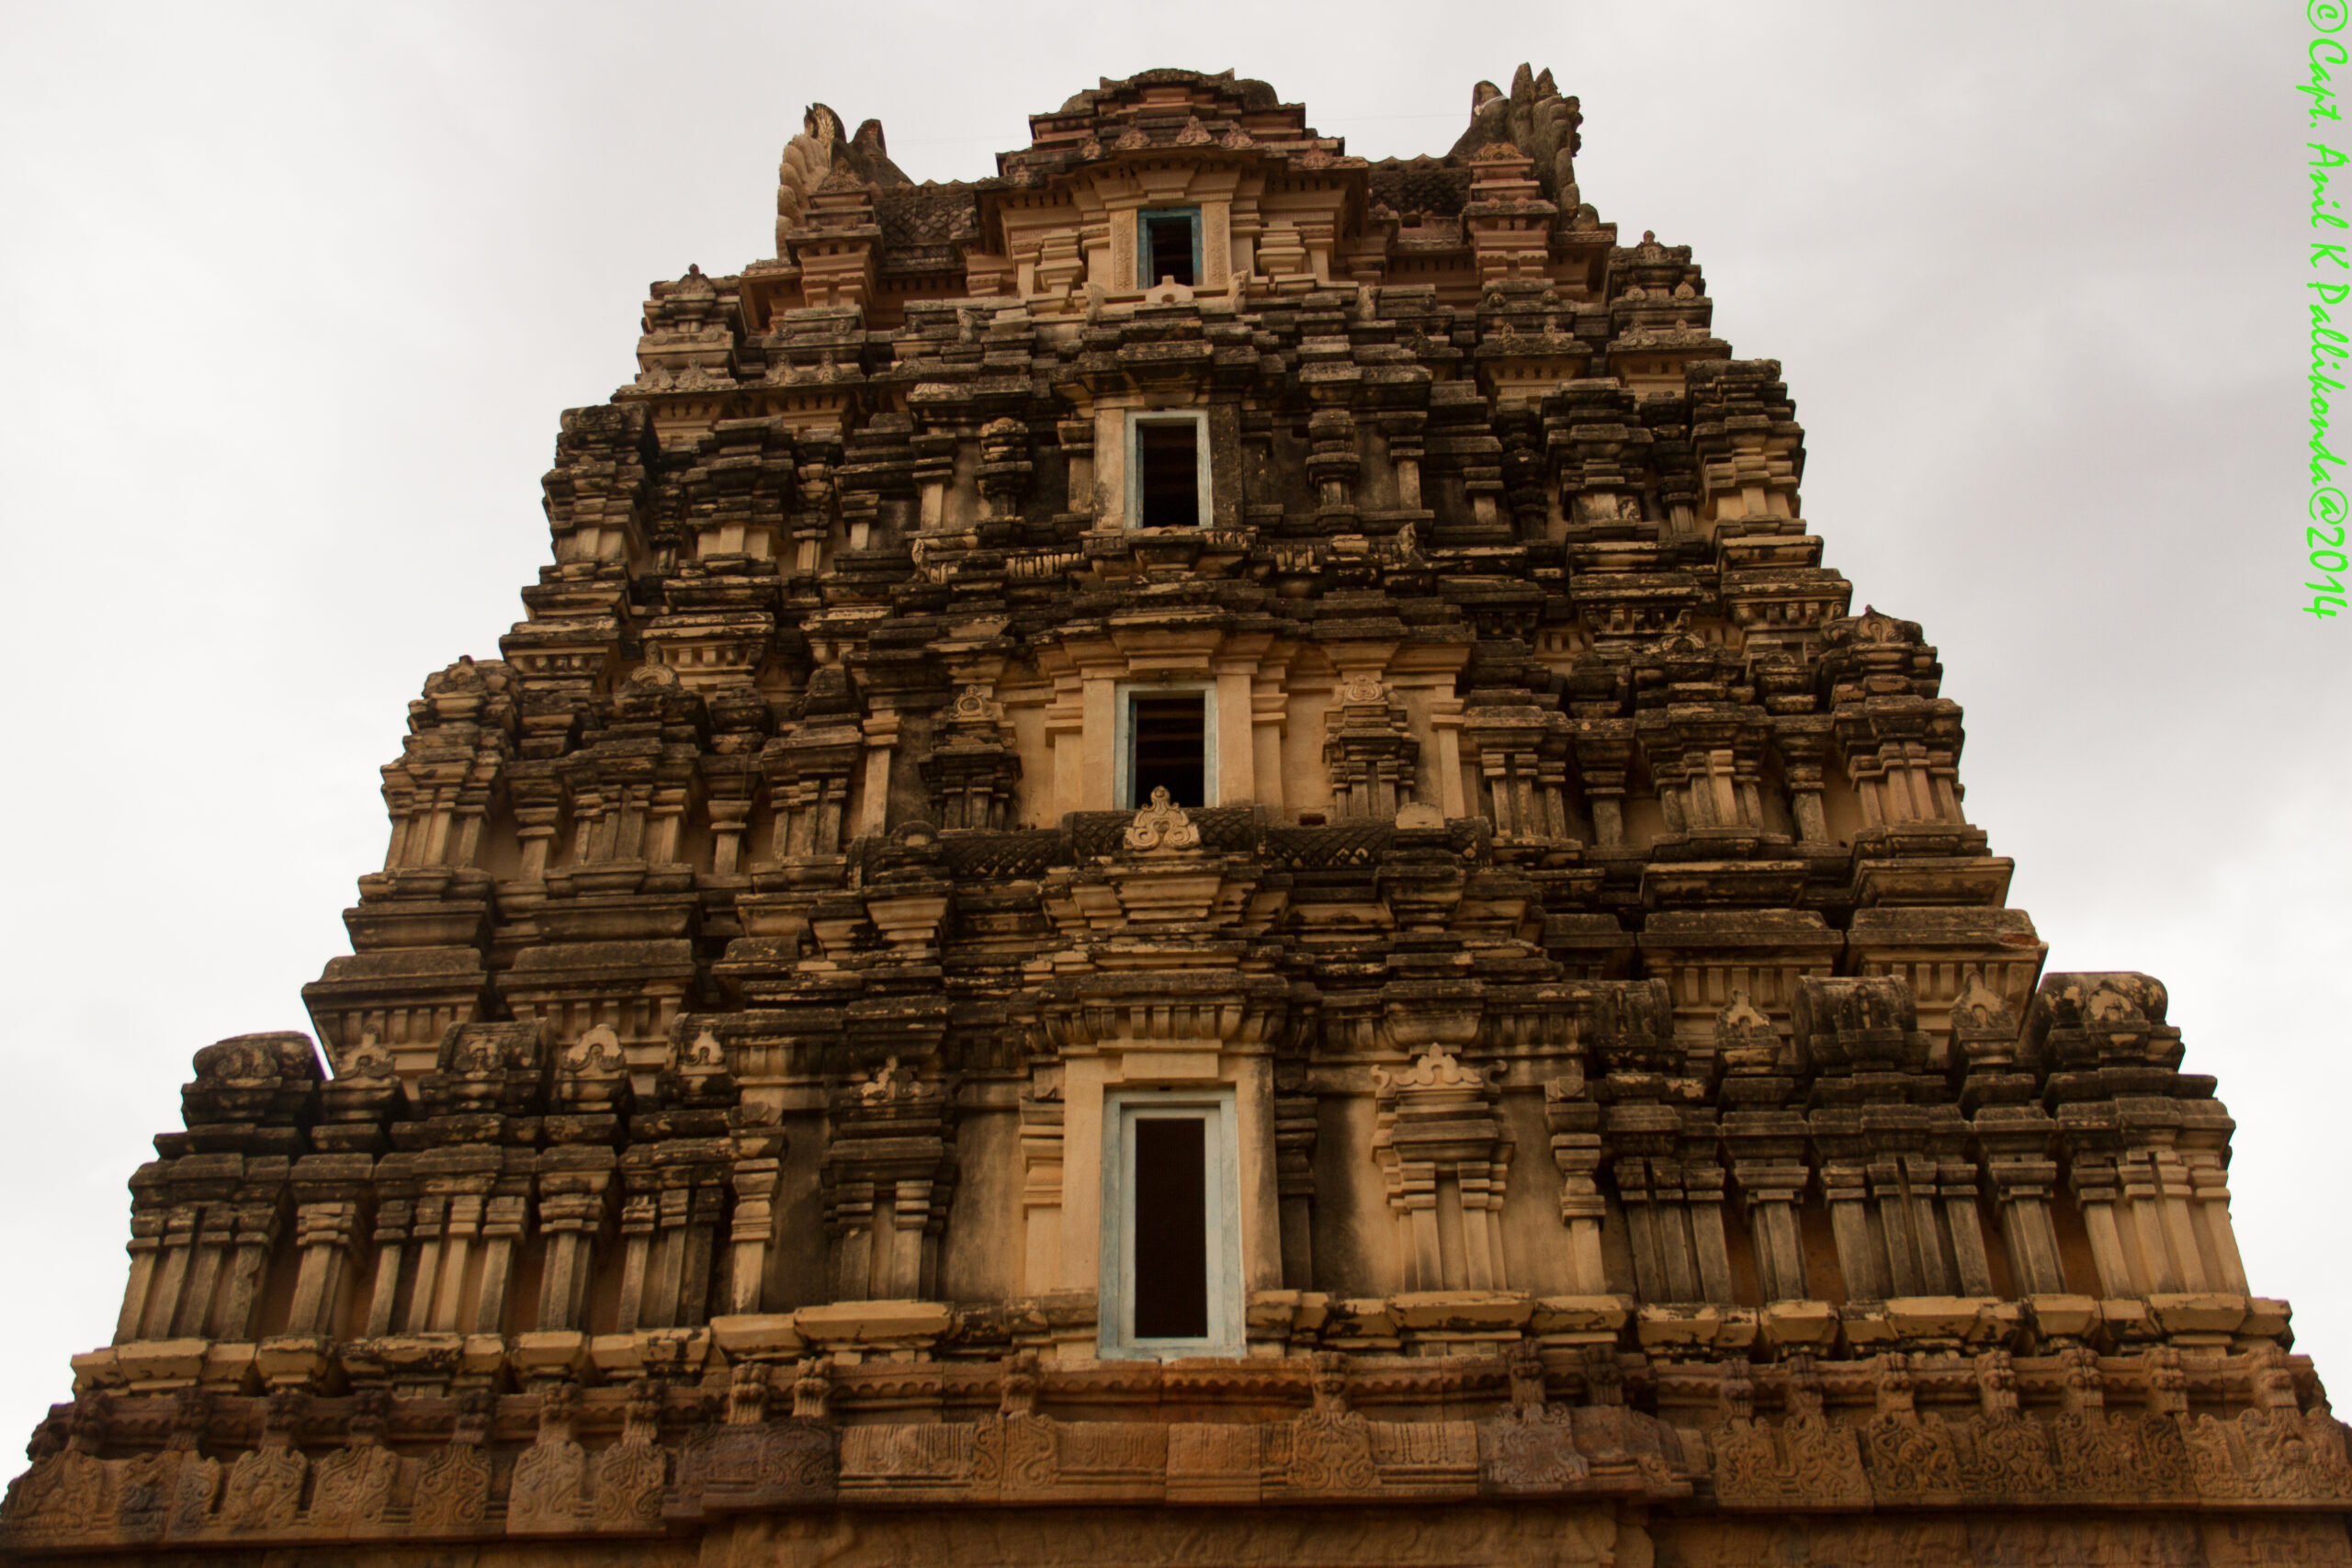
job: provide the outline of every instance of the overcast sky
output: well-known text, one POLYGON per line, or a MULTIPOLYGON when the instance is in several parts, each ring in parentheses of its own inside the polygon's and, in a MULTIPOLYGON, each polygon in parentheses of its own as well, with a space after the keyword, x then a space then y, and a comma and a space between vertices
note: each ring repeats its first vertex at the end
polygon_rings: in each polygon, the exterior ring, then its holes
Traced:
POLYGON ((1073 90, 1160 64, 1261 76, 1359 155, 1442 152, 1465 124, 1473 84, 1530 61, 1583 100, 1582 192, 1625 235, 1693 245, 1736 354, 1781 360, 1808 435, 1804 512, 1863 604, 1924 623, 1967 715, 1966 796, 2062 969, 2142 968, 2167 983, 2193 1070, 2216 1074, 2240 1124, 2232 1181, 2255 1290, 2294 1301, 2300 1345, 2352 1389, 2352 1284, 2341 1182, 2352 913, 2352 622, 2301 615, 2301 7, 2271 0, 2209 4, 1150 6, 10 4, 0 13, 0 518, 9 540, 1 816, 16 832, 0 921, 9 1022, 0 1054, 0 1449, 69 1390, 68 1357, 109 1338, 124 1273, 128 1176, 176 1112, 191 1052, 230 1033, 308 1027, 298 989, 346 945, 338 917, 386 841, 378 783, 423 677, 463 654, 492 658, 548 546, 538 498, 561 408, 601 400, 628 377, 647 283, 771 254, 775 162, 811 99, 886 124, 891 155, 915 179, 976 178, 1073 90))

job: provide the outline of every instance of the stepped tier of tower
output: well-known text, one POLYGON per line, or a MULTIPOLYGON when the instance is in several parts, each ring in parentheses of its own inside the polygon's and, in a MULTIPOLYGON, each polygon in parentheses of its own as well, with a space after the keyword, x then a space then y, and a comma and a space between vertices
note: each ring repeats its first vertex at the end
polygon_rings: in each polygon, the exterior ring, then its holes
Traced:
POLYGON ((132 1192, 130 1279, 110 1346, 82 1355, 0 1517, 0 1541, 21 1555, 588 1539, 685 1562, 1408 1561, 1397 1520, 1427 1519, 1426 1561, 1743 1562, 1795 1530, 1832 1561, 2344 1562, 2352 1464, 2282 1303, 2252 1293, 2231 1232, 2230 1121, 2143 974, 2058 974, 1962 800, 1962 718, 1919 626, 1852 604, 1801 513, 1802 436, 1777 363, 1732 357, 1688 248, 1620 242, 1577 189, 1578 109, 1524 67, 1442 158, 1354 159, 1259 82, 1159 70, 1077 95, 984 181, 919 185, 820 105, 784 155, 775 258, 652 287, 634 383, 564 418, 545 493, 555 549, 495 660, 462 660, 427 680, 384 781, 390 849, 346 916, 353 949, 303 992, 316 1031, 210 1044, 132 1192), (1201 1332, 1137 1329, 1169 1235, 1136 1128, 1158 1115, 1191 1128, 1201 1332))

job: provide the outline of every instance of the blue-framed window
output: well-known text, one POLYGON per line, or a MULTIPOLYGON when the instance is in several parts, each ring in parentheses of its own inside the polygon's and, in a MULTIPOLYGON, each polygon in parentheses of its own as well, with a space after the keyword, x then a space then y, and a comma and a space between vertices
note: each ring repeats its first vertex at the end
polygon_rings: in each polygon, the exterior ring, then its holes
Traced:
POLYGON ((1165 278, 1188 287, 1197 287, 1204 273, 1201 213, 1198 208, 1145 209, 1139 214, 1137 238, 1137 272, 1139 288, 1155 288, 1165 278))
POLYGON ((1244 1329, 1237 1122, 1231 1088, 1112 1089, 1104 1100, 1099 1354, 1107 1359, 1242 1355, 1244 1329))
POLYGON ((1117 689, 1114 764, 1114 798, 1120 809, 1137 810, 1149 806, 1154 788, 1167 788, 1173 804, 1191 810, 1219 805, 1217 769, 1216 691, 1212 685, 1194 683, 1143 686, 1122 683, 1117 689))
POLYGON ((1205 412, 1195 408, 1130 412, 1128 418, 1126 504, 1127 527, 1207 527, 1212 520, 1210 452, 1205 412))

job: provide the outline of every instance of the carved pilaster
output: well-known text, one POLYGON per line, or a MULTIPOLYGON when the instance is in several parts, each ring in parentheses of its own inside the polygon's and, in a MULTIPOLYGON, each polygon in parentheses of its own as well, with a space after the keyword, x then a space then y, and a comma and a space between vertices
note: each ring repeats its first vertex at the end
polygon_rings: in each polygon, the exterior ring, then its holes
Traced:
POLYGON ((977 684, 966 686, 956 701, 936 716, 933 745, 922 762, 922 773, 930 791, 934 818, 939 828, 1002 830, 1015 824, 1021 764, 1002 707, 977 684))
POLYGON ((1283 1283, 1287 1289, 1312 1289, 1312 1233, 1315 1193, 1314 1157, 1318 1128, 1317 1099, 1310 1093, 1277 1093, 1274 1102, 1275 1169, 1281 1216, 1283 1283))
POLYGON ((948 1085, 922 1078, 892 1057, 869 1076, 850 1081, 833 1095, 829 1115, 830 1135, 822 1168, 827 1230, 832 1245, 835 1300, 931 1299, 936 1292, 938 1241, 948 1213, 957 1171, 948 1085))
POLYGON ((1545 1083, 1544 1107, 1552 1156, 1562 1179, 1559 1213, 1566 1231, 1569 1274, 1578 1292, 1600 1293, 1608 1288, 1602 1242, 1608 1201, 1596 1179, 1604 1156, 1600 1107, 1585 1097, 1581 1077, 1545 1083))
POLYGON ((710 1315, 732 1172, 729 1112, 741 1100, 720 1042, 707 1029, 688 1043, 675 1043, 658 1081, 658 1109, 639 1111, 629 1118, 630 1143, 618 1160, 623 1182, 621 1291, 616 1327, 621 1332, 702 1324, 710 1315))
POLYGON ((1372 1145, 1385 1179, 1387 1202, 1398 1226, 1406 1290, 1494 1290, 1507 1285, 1500 1213, 1512 1149, 1495 1116, 1493 1078, 1489 1072, 1464 1068, 1445 1050, 1432 1046, 1410 1066, 1395 1073, 1380 1067, 1371 1069, 1380 1105, 1372 1145), (1451 1222, 1459 1224, 1459 1234, 1451 1247, 1442 1233, 1451 1222))
POLYGON ((1722 1120, 1724 1144, 1747 1227, 1757 1283, 1764 1302, 1805 1299, 1811 1294, 1804 1260, 1800 1211, 1811 1177, 1806 1162, 1805 1117, 1787 1105, 1796 1080, 1783 1070, 1793 1064, 1770 1020, 1739 989, 1714 1020, 1715 1049, 1726 1075, 1720 1090, 1726 1109, 1722 1120))
POLYGON ((787 724, 762 750, 760 761, 775 817, 774 856, 787 865, 836 856, 841 852, 852 784, 865 750, 857 702, 845 672, 822 666, 811 674, 798 719, 787 724))
POLYGON ((1420 747, 1411 735, 1406 712, 1376 676, 1362 671, 1340 682, 1327 715, 1324 756, 1331 779, 1333 813, 1339 818, 1393 819, 1398 808, 1412 803, 1420 747))

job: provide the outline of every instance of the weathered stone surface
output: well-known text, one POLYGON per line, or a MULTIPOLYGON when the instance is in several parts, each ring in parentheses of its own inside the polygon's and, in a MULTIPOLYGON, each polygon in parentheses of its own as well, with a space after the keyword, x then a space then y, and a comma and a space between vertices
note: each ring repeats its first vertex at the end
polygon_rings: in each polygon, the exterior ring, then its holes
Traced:
POLYGON ((2229 1222, 2229 1119, 2143 974, 2041 974, 2043 945, 1961 801, 1962 716, 1920 626, 1851 603, 1801 513, 1802 433, 1775 362, 1732 358, 1690 252, 1603 224, 1576 186, 1578 107, 1524 67, 1442 158, 1365 163, 1258 82, 1160 70, 1077 94, 982 182, 920 186, 820 105, 783 155, 774 258, 652 287, 633 383, 564 419, 545 490, 554 552, 496 660, 462 659, 426 680, 383 784, 392 837, 345 919, 354 946, 304 992, 320 1040, 250 1034, 198 1050, 179 1129, 133 1177, 130 1277, 111 1343, 82 1356, 0 1510, 10 1561, 320 1552, 368 1562, 1098 1564, 2346 1562, 2352 1461, 2280 1302, 2251 1294, 2229 1222), (1134 1333, 1137 1264, 1174 1244, 1132 1221, 1131 1131, 1172 1108, 1201 1120, 1207 1334, 1134 1333))

